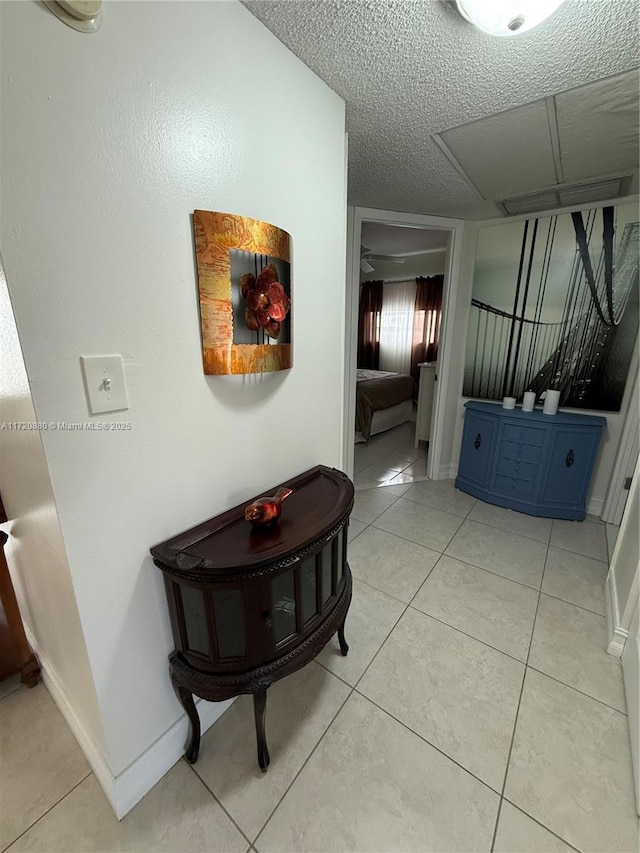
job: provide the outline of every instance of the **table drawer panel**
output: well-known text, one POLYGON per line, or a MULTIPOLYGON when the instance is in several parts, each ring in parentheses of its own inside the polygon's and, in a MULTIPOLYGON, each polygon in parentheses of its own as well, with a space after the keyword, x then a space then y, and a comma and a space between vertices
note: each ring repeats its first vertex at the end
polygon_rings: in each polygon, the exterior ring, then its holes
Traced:
POLYGON ((518 460, 514 460, 503 458, 498 459, 496 474, 521 479, 536 481, 538 474, 538 466, 534 464, 529 463, 518 460))
POLYGON ((520 460, 532 463, 538 463, 542 453, 542 447, 538 445, 526 444, 521 444, 506 440, 503 440, 500 445, 499 452, 499 456, 509 459, 520 460))
POLYGON ((506 423, 504 426, 502 435, 503 439, 519 443, 523 443, 540 446, 544 443, 546 433, 546 429, 543 428, 506 423))
POLYGON ((497 474, 494 481, 494 489, 496 493, 500 493, 508 496, 521 498, 525 499, 530 498, 534 495, 536 485, 534 480, 524 480, 497 474))

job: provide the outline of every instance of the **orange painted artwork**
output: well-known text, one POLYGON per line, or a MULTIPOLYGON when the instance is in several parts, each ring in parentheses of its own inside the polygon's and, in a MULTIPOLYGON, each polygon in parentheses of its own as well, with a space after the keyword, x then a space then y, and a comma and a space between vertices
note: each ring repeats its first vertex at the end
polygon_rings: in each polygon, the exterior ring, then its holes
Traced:
POLYGON ((291 237, 288 233, 269 223, 233 214, 196 210, 193 218, 198 278, 204 373, 213 375, 259 373, 289 369, 292 365, 291 237))

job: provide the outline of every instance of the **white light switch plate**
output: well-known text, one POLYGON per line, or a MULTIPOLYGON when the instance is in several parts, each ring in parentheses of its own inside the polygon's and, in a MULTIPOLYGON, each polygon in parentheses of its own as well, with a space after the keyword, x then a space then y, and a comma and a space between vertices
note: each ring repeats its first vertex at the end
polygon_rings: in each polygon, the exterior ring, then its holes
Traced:
POLYGON ((128 408, 128 401, 121 355, 109 355, 107 356, 81 356, 81 361, 90 413, 95 414, 124 410, 128 408))

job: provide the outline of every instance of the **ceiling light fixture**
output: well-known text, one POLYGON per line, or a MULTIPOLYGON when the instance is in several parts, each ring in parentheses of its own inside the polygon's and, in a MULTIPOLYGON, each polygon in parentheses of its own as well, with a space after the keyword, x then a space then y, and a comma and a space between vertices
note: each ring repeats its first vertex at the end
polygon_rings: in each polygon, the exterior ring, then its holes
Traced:
POLYGON ((549 17, 565 0, 455 0, 460 13, 464 18, 484 32, 491 35, 502 37, 515 35, 528 31, 549 17))

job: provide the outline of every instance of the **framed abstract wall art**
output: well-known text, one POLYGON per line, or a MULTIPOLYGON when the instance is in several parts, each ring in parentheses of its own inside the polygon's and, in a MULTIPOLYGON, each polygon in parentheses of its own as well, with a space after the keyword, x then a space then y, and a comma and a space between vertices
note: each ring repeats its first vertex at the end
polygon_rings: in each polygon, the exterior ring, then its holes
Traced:
POLYGON ((619 412, 638 330, 639 299, 638 292, 640 229, 637 204, 623 204, 546 216, 482 227, 479 231, 467 342, 463 395, 499 401, 506 396, 521 398, 525 391, 534 391, 538 400, 549 388, 560 392, 560 406, 615 412, 619 412))
POLYGON ((204 369, 205 374, 238 374, 259 373, 289 369, 292 365, 292 352, 290 235, 274 225, 254 219, 226 213, 196 210, 194 214, 194 231, 197 266, 204 369))

